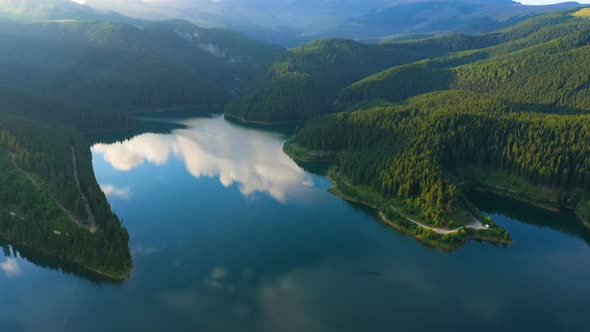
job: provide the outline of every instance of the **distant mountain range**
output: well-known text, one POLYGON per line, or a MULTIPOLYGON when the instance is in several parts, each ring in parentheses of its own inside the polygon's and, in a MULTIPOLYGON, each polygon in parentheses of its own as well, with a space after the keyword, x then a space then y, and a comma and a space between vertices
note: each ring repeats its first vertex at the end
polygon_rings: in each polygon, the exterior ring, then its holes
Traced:
POLYGON ((38 19, 104 19, 114 21, 133 22, 130 18, 154 20, 181 18, 203 27, 222 27, 238 31, 259 40, 283 45, 287 47, 298 46, 318 38, 334 37, 370 41, 401 39, 437 35, 451 32, 482 33, 499 29, 521 21, 532 16, 556 10, 582 6, 578 3, 572 2, 542 6, 527 6, 511 0, 379 0, 277 0, 273 1, 259 0, 226 0, 222 1, 196 0, 80 0, 74 2, 69 0, 0 0, 0 14, 38 19))
POLYGON ((69 0, 0 0, 0 17, 17 19, 50 20, 104 20, 125 21, 129 22, 138 21, 112 11, 101 11, 79 3, 69 0))
POLYGON ((394 5, 377 9, 343 23, 332 29, 319 33, 319 36, 335 36, 360 40, 380 40, 384 38, 394 38, 398 35, 411 34, 427 34, 434 35, 453 32, 474 33, 483 33, 503 28, 535 15, 541 14, 552 11, 581 6, 575 2, 567 2, 554 5, 538 6, 532 6, 522 5, 509 0, 473 0, 437 1, 418 0, 414 1, 398 1, 394 5))

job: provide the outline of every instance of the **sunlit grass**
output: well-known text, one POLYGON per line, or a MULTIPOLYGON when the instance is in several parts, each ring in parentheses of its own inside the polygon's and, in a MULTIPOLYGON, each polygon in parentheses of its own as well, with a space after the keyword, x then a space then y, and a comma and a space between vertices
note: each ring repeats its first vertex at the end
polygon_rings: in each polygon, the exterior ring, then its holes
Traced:
POLYGON ((579 17, 583 17, 588 18, 590 17, 590 8, 584 8, 574 13, 573 16, 579 17))

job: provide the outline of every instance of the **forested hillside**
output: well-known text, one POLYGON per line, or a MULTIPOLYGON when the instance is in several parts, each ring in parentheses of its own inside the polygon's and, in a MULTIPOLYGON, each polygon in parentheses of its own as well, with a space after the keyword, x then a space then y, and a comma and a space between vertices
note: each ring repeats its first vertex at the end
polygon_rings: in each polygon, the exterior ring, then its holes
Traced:
POLYGON ((93 107, 59 98, 40 95, 28 92, 24 92, 13 88, 0 87, 0 113, 9 113, 18 116, 25 117, 60 127, 65 127, 76 128, 81 131, 85 132, 89 132, 109 130, 122 130, 130 128, 132 124, 131 120, 128 115, 102 108, 93 107))
POLYGON ((66 21, 29 23, 23 22, 1 21, 0 26, 0 40, 4 48, 0 55, 0 84, 44 94, 57 96, 96 106, 125 111, 177 107, 190 107, 223 103, 228 98, 274 57, 282 52, 282 48, 257 42, 230 31, 219 29, 203 29, 183 21, 145 23, 140 27, 122 23, 102 21, 66 21))
MULTIPOLYGON (((0 108, 0 213, 0 235, 3 239, 39 250, 46 254, 59 257, 78 264, 108 278, 120 279, 125 278, 131 270, 131 258, 128 246, 128 233, 110 207, 94 176, 88 142, 74 129, 59 125, 60 113, 64 108, 72 116, 75 112, 68 103, 62 104, 50 99, 43 103, 43 97, 34 97, 32 103, 28 105, 30 95, 10 93, 11 103, 3 99, 0 108), (74 167, 78 168, 79 179, 82 192, 77 189, 74 167), (56 114, 56 119, 45 121, 50 114, 56 114), (89 204, 91 216, 85 209, 85 204, 89 204), (20 108, 23 114, 17 115, 20 108), (72 158, 76 159, 75 165, 72 158)), ((106 124, 114 124, 121 116, 115 115, 109 118, 108 113, 101 113, 103 121, 96 121, 97 128, 106 129, 106 124)), ((80 124, 83 128, 92 129, 87 121, 80 121, 82 112, 70 120, 71 125, 80 124)))
POLYGON ((203 29, 182 20, 151 22, 127 20, 112 13, 102 14, 67 0, 42 1, 32 0, 15 0, 0 4, 0 12, 17 20, 0 20, 0 162, 0 238, 77 264, 100 275, 119 280, 128 277, 132 265, 127 231, 112 211, 94 176, 91 160, 90 144, 81 133, 114 130, 127 130, 133 125, 127 111, 196 107, 223 103, 275 57, 283 52, 283 48, 258 42, 224 29, 203 29), (94 20, 112 17, 109 21, 94 20))
POLYGON ((501 43, 505 37, 501 35, 491 35, 479 38, 458 34, 414 42, 375 44, 365 44, 349 40, 331 39, 319 40, 291 50, 276 60, 263 75, 258 78, 243 94, 226 105, 226 114, 247 121, 272 123, 283 122, 302 122, 324 113, 332 111, 332 102, 342 88, 359 79, 388 67, 459 51, 493 45, 501 43))
POLYGON ((268 123, 308 122, 284 148, 294 159, 331 160, 340 168, 329 171, 339 195, 375 206, 396 226, 424 241, 453 248, 473 238, 499 243, 511 241, 507 233, 470 204, 468 193, 472 188, 493 191, 551 209, 576 209, 578 216, 590 224, 590 83, 590 21, 584 11, 569 10, 540 16, 500 31, 482 35, 453 34, 430 39, 374 44, 338 39, 323 39, 288 51, 221 29, 202 29, 186 21, 142 22, 141 26, 103 21, 0 22, 0 144, 0 233, 1 237, 66 259, 113 278, 126 278, 131 268, 127 231, 112 212, 93 175, 89 145, 80 132, 128 129, 131 124, 125 111, 194 107, 224 103, 232 96, 241 94, 226 105, 226 116, 246 121, 268 123), (79 171, 80 189, 76 183, 75 170, 79 171))
POLYGON ((499 170, 507 176, 521 177, 533 185, 553 188, 557 195, 555 201, 535 202, 551 205, 557 208, 576 207, 590 188, 590 145, 590 115, 564 115, 528 112, 522 112, 501 100, 474 93, 451 91, 420 96, 398 105, 377 106, 348 113, 333 114, 314 120, 298 133, 291 144, 312 151, 328 151, 336 155, 342 176, 346 176, 354 185, 368 185, 382 196, 401 200, 399 206, 429 224, 446 227, 454 224, 457 213, 468 208, 463 202, 465 182, 456 181, 465 167, 475 167, 485 170, 499 170))
MULTIPOLYGON (((541 105, 586 109, 590 108, 588 96, 588 79, 590 72, 586 59, 590 57, 590 23, 587 19, 575 17, 568 11, 539 18, 494 35, 511 41, 498 45, 473 51, 456 53, 451 56, 392 68, 368 77, 343 90, 337 101, 342 104, 351 104, 368 99, 386 99, 392 101, 399 101, 425 92, 457 89, 492 94, 518 104, 534 106, 541 105)), ((489 38, 488 34, 481 38, 489 38)))
POLYGON ((482 35, 455 34, 422 40, 369 45, 346 40, 320 40, 290 51, 281 57, 240 96, 226 105, 226 114, 248 121, 273 123, 306 121, 318 115, 344 109, 359 102, 371 99, 398 101, 427 92, 458 89, 498 94, 518 104, 551 104, 576 108, 585 107, 584 94, 584 81, 587 69, 583 60, 587 56, 590 25, 587 18, 574 16, 575 9, 540 16, 500 31, 482 35), (545 83, 544 77, 550 78, 550 84, 539 86, 545 83), (384 67, 390 67, 382 72, 378 69, 384 67))
POLYGON ((428 224, 443 227, 454 227, 465 211, 474 211, 466 196, 470 188, 489 190, 550 209, 576 209, 579 217, 588 223, 590 180, 590 75, 587 59, 590 59, 590 20, 573 15, 577 11, 566 11, 539 17, 497 33, 471 37, 489 44, 482 48, 463 51, 415 63, 395 67, 368 77, 342 90, 333 109, 348 111, 320 117, 308 123, 284 149, 296 159, 309 160, 334 157, 339 166, 338 175, 354 186, 372 191, 402 211, 428 224))
MULTIPOLYGON (((548 5, 527 5, 511 0, 316 0, 227 0, 223 1, 195 0, 140 1, 136 0, 84 0, 85 4, 93 8, 116 11, 132 17, 140 17, 146 19, 154 19, 158 17, 179 17, 188 19, 204 26, 224 26, 257 39, 290 47, 296 47, 320 38, 345 38, 363 41, 372 41, 414 38, 418 35, 432 36, 450 33, 483 33, 496 30, 522 21, 535 15, 580 6, 577 2, 565 2, 548 5)), ((15 1, 36 1, 34 0, 11 0, 15 1)))
POLYGON ((473 33, 484 33, 504 28, 513 25, 533 16, 545 13, 580 6, 573 2, 567 2, 551 5, 523 5, 511 0, 466 0, 444 1, 437 0, 409 1, 394 1, 387 7, 372 11, 362 16, 343 23, 335 29, 325 32, 329 34, 336 34, 344 38, 363 39, 375 39, 379 36, 383 37, 410 34, 441 34, 454 32, 473 33))

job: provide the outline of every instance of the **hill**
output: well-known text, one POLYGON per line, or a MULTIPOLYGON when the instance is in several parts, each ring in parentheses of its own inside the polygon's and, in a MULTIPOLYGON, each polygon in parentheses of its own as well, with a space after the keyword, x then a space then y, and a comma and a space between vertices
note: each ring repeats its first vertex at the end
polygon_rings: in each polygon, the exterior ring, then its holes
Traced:
POLYGON ((203 29, 183 21, 173 21, 148 23, 140 28, 129 24, 103 21, 81 21, 24 23, 5 21, 0 23, 0 39, 7 50, 0 54, 0 84, 49 95, 54 95, 97 106, 127 111, 141 109, 177 107, 190 107, 222 103, 239 89, 255 73, 274 57, 282 52, 281 48, 256 42, 231 31, 215 29, 203 29))
POLYGON ((0 152, 0 238, 73 263, 91 272, 110 279, 123 280, 130 274, 132 266, 127 231, 110 207, 94 176, 89 143, 81 132, 127 130, 132 124, 126 111, 181 107, 185 108, 223 103, 283 50, 279 47, 254 41, 237 33, 223 29, 203 29, 185 21, 142 22, 123 19, 115 14, 98 12, 70 1, 13 0, 0 3, 0 14, 11 19, 0 20, 0 152))
MULTIPOLYGON (((472 187, 498 192, 551 209, 576 208, 590 189, 590 145, 585 143, 590 141, 590 115, 564 115, 531 112, 517 108, 499 99, 480 94, 458 91, 447 91, 419 96, 399 104, 369 105, 351 113, 332 114, 313 120, 285 146, 285 151, 296 159, 311 161, 318 156, 334 156, 334 162, 339 165, 339 171, 331 174, 339 192, 350 199, 367 202, 398 221, 397 226, 414 235, 444 245, 457 246, 470 239, 486 236, 491 243, 508 239, 504 232, 488 220, 483 219, 469 201, 467 194, 472 187), (473 223, 473 217, 491 226, 489 232, 485 230, 448 237, 432 234, 416 233, 416 227, 399 218, 399 214, 428 226, 450 230, 473 223), (513 183, 522 183, 519 188, 513 187, 513 183)), ((587 212, 587 205, 580 205, 580 214, 587 212)))
POLYGON ((0 92, 0 189, 0 237, 7 241, 38 250, 45 254, 58 257, 77 264, 94 273, 110 279, 124 279, 130 274, 132 262, 128 245, 129 235, 110 207, 94 176, 88 143, 78 130, 118 129, 127 124, 127 118, 119 114, 75 105, 61 100, 2 88, 0 92))
MULTIPOLYGON (((278 59, 239 97, 227 104, 226 114, 246 121, 269 122, 296 122, 305 121, 318 115, 334 111, 344 104, 352 104, 367 99, 385 99, 397 101, 425 92, 448 89, 462 89, 469 79, 457 79, 453 68, 487 59, 491 62, 512 55, 516 62, 522 55, 516 51, 526 52, 526 48, 541 47, 545 43, 570 43, 570 49, 576 43, 584 43, 583 34, 587 25, 585 20, 572 16, 573 10, 540 16, 501 31, 480 35, 467 35, 458 33, 420 40, 392 42, 379 44, 364 44, 350 40, 330 39, 316 41, 299 48, 292 49, 278 59), (336 98, 339 104, 332 104, 336 98), (358 79, 356 83, 346 86, 358 79)), ((533 50, 533 56, 540 54, 533 50)))
POLYGON ((117 112, 99 108, 92 107, 62 99, 54 97, 45 96, 27 92, 20 91, 13 88, 0 87, 0 112, 15 115, 13 116, 24 117, 53 126, 75 128, 80 131, 85 132, 90 132, 106 130, 125 130, 132 126, 131 120, 127 115, 117 112))
POLYGON ((440 1, 424 0, 426 1, 396 1, 391 5, 373 10, 357 18, 353 18, 332 30, 323 33, 326 35, 336 35, 340 37, 360 40, 385 38, 389 36, 413 34, 440 34, 457 32, 474 34, 490 32, 510 26, 537 15, 580 6, 577 2, 566 2, 553 5, 531 6, 525 5, 509 0, 474 0, 440 1))
MULTIPOLYGON (((571 11, 566 11, 533 20, 493 35, 511 40, 502 44, 470 52, 455 53, 451 56, 392 68, 368 77, 353 84, 341 92, 338 101, 343 104, 351 104, 368 99, 386 99, 392 101, 397 101, 426 92, 445 90, 465 90, 490 94, 504 98, 516 104, 535 106, 540 105, 586 109, 590 108, 588 101, 588 67, 584 61, 590 54, 590 22, 573 16, 571 11)), ((480 38, 490 37, 485 35, 480 38)))
POLYGON ((404 64, 427 58, 467 49, 493 45, 501 42, 501 38, 471 38, 461 35, 412 42, 377 44, 364 44, 350 40, 330 39, 319 40, 298 48, 292 49, 277 59, 243 94, 226 105, 226 115, 246 121, 274 123, 279 122, 302 122, 324 113, 332 111, 331 103, 342 88, 363 77, 394 65, 404 64))
POLYGON ((574 16, 579 10, 567 10, 540 16, 497 32, 480 35, 453 34, 428 39, 377 44, 364 44, 348 40, 330 39, 317 41, 302 47, 293 49, 277 59, 243 94, 226 105, 226 115, 248 121, 268 123, 306 121, 318 115, 345 109, 365 100, 382 99, 396 102, 424 93, 443 90, 466 90, 503 96, 514 103, 536 108, 548 106, 566 108, 570 111, 587 107, 585 82, 588 69, 583 59, 586 55, 590 25, 587 19, 574 16), (363 78, 353 83, 358 76, 363 78), (378 68, 389 67, 382 71, 378 68))
POLYGON ((463 44, 466 50, 391 68, 363 79, 343 89, 333 109, 347 112, 325 115, 310 121, 284 148, 295 159, 310 161, 329 158, 339 167, 331 175, 339 195, 376 206, 398 228, 435 245, 459 245, 473 238, 497 242, 508 239, 503 231, 481 217, 468 199, 469 190, 488 190, 548 209, 576 209, 579 217, 588 224, 588 203, 590 188, 589 128, 590 124, 590 75, 586 60, 590 55, 590 21, 580 15, 578 10, 568 10, 535 18, 495 33, 476 36, 457 35, 397 44, 412 48, 417 43, 449 43, 459 50, 463 44), (491 233, 484 230, 448 233, 472 222, 471 215, 490 226, 491 233), (424 232, 409 219, 430 227, 447 229, 441 233, 424 232), (470 49, 464 44, 488 46, 470 49))
POLYGON ((506 27, 540 14, 580 6, 577 2, 566 2, 554 5, 524 5, 512 0, 350 0, 329 0, 263 1, 257 0, 223 1, 198 0, 184 1, 174 1, 173 5, 166 1, 98 0, 85 0, 86 5, 103 10, 114 10, 129 16, 152 20, 175 17, 189 20, 203 26, 222 26, 238 31, 256 39, 278 44, 288 47, 297 47, 320 38, 344 38, 362 41, 376 41, 395 38, 405 38, 418 34, 425 34, 431 36, 452 33, 485 33, 506 27))

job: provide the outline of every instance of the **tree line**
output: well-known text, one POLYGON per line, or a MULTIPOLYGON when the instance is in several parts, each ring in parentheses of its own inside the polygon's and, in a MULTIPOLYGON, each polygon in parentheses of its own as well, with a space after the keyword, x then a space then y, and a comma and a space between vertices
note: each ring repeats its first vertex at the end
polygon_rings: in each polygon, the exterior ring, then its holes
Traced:
POLYGON ((128 245, 129 237, 127 230, 112 211, 105 197, 94 178, 88 144, 75 130, 63 127, 58 130, 35 121, 0 112, 0 214, 0 236, 7 240, 31 247, 51 255, 61 257, 90 269, 112 277, 125 277, 131 268, 131 257, 128 245), (74 177, 70 145, 77 150, 80 183, 96 218, 97 230, 94 234, 73 222, 72 217, 82 222, 88 219, 74 177))
POLYGON ((342 113, 326 116, 313 121, 295 136, 294 142, 309 149, 339 151, 339 161, 342 171, 356 184, 370 184, 383 195, 414 200, 414 205, 424 210, 428 220, 441 225, 459 206, 461 190, 450 178, 449 173, 456 169, 469 165, 500 170, 512 175, 524 177, 531 183, 556 188, 563 191, 577 189, 590 190, 590 115, 564 115, 517 111, 512 105, 501 100, 474 93, 453 91, 425 95, 412 99, 404 104, 374 107, 350 113, 342 113))

